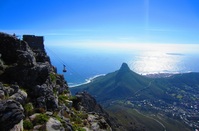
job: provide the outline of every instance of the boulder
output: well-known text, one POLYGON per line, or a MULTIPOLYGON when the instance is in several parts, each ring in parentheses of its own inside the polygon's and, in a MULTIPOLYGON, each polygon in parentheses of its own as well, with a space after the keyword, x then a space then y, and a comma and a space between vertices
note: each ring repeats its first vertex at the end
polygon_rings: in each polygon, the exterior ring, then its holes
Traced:
POLYGON ((20 123, 16 124, 10 131, 23 131, 23 120, 21 120, 20 123))
POLYGON ((21 90, 19 90, 19 91, 11 96, 10 97, 10 98, 15 100, 19 102, 19 103, 23 105, 24 104, 25 104, 27 97, 27 93, 25 91, 21 90))
POLYGON ((0 127, 1 131, 8 131, 13 128, 16 124, 20 123, 21 120, 25 117, 24 115, 23 108, 20 103, 19 103, 14 100, 3 100, 1 101, 0 102, 0 127))
POLYGON ((105 112, 99 104, 97 104, 96 100, 91 95, 86 92, 79 92, 81 93, 77 93, 76 96, 77 98, 73 100, 73 107, 77 109, 77 110, 81 110, 80 109, 83 105, 84 110, 87 112, 92 112, 103 113, 101 114, 105 113, 105 112))
POLYGON ((34 87, 36 85, 41 85, 45 83, 49 78, 49 74, 52 68, 49 63, 41 63, 43 64, 38 64, 33 67, 14 66, 7 68, 6 69, 2 75, 0 75, 0 81, 3 81, 5 83, 18 83, 19 86, 26 88, 34 87))
POLYGON ((34 56, 32 52, 22 51, 18 51, 19 55, 18 56, 18 61, 17 62, 19 66, 32 67, 36 65, 36 61, 34 56))
POLYGON ((3 87, 4 93, 8 96, 9 95, 10 96, 14 94, 14 89, 12 87, 11 89, 9 85, 8 87, 3 87))
POLYGON ((38 97, 36 100, 36 108, 42 108, 46 110, 47 109, 46 104, 46 100, 44 96, 40 96, 42 97, 38 97))
POLYGON ((49 131, 65 131, 64 127, 62 126, 61 122, 53 118, 50 118, 46 124, 46 130, 49 131))
POLYGON ((19 86, 17 85, 11 85, 11 88, 14 89, 14 93, 17 93, 19 89, 19 86))
POLYGON ((37 108, 43 108, 49 110, 54 110, 58 108, 58 102, 55 96, 54 95, 52 90, 50 86, 48 86, 45 84, 41 85, 39 85, 35 86, 34 90, 34 94, 33 92, 35 99, 36 97, 36 102, 37 108))

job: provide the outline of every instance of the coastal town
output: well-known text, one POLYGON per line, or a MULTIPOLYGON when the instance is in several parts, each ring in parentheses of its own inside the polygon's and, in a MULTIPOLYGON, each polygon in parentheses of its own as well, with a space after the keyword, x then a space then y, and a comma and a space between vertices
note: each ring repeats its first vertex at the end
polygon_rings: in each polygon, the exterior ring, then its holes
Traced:
POLYGON ((187 86, 187 85, 183 87, 171 87, 166 93, 171 96, 172 96, 173 100, 167 101, 160 99, 152 100, 146 99, 148 100, 135 100, 133 99, 129 100, 129 101, 133 108, 139 109, 139 111, 146 112, 152 112, 152 114, 154 114, 162 116, 167 116, 167 117, 182 121, 189 126, 189 127, 194 129, 195 130, 199 129, 199 107, 198 102, 199 94, 199 90, 194 89, 199 87, 195 87, 187 86))

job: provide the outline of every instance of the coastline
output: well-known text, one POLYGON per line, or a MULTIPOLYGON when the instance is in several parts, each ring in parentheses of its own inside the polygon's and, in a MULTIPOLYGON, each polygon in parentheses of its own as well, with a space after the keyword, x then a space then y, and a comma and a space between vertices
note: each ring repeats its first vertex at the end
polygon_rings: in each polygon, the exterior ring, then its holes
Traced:
POLYGON ((170 77, 177 74, 183 74, 179 72, 175 72, 177 73, 158 73, 148 74, 142 75, 150 78, 163 78, 170 77))
POLYGON ((100 75, 96 75, 87 79, 85 79, 85 82, 77 84, 69 85, 69 88, 77 87, 78 86, 90 83, 95 79, 102 76, 105 76, 107 74, 98 74, 100 75))
MULTIPOLYGON (((153 73, 143 74, 139 74, 150 78, 163 78, 172 77, 173 75, 180 74, 188 73, 192 73, 194 71, 187 71, 185 72, 178 72, 164 73, 165 72, 159 73, 153 73)), ((85 81, 81 83, 69 83, 69 88, 73 88, 78 86, 90 83, 95 79, 102 76, 104 76, 107 74, 98 74, 100 75, 96 75, 87 79, 85 79, 85 81)))

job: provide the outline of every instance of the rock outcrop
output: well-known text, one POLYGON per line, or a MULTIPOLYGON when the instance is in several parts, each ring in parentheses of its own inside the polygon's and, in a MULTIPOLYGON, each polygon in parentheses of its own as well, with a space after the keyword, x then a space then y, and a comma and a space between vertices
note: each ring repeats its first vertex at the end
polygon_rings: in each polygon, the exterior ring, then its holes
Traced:
POLYGON ((3 33, 0 33, 0 130, 5 130, 5 131, 18 129, 18 125, 22 125, 19 123, 23 123, 23 128, 26 130, 68 130, 66 131, 75 130, 81 130, 85 129, 90 130, 111 130, 111 128, 102 114, 104 114, 102 108, 96 102, 92 97, 87 94, 80 94, 75 97, 71 95, 69 88, 66 81, 64 79, 63 75, 57 74, 55 67, 51 65, 50 59, 47 55, 44 49, 38 49, 29 47, 29 43, 25 41, 19 39, 15 36, 3 33), (91 114, 87 112, 93 112, 91 114), (77 106, 72 106, 78 104, 77 106))
POLYGON ((73 99, 73 105, 72 105, 76 110, 88 112, 88 117, 87 119, 89 123, 92 130, 101 130, 99 129, 107 130, 111 130, 110 124, 111 126, 111 124, 109 115, 105 112, 101 106, 102 105, 97 104, 96 100, 91 95, 86 92, 80 92, 75 95, 76 97, 76 99, 73 99))
POLYGON ((13 100, 3 100, 1 101, 0 102, 0 127, 1 131, 8 131, 13 128, 16 124, 20 123, 20 122, 25 116, 23 112, 23 107, 20 105, 21 104, 13 100))
POLYGON ((101 114, 105 113, 105 112, 99 104, 97 104, 96 100, 91 95, 86 92, 80 92, 76 94, 76 96, 75 94, 76 98, 77 99, 73 100, 73 104, 74 108, 76 108, 78 110, 83 110, 87 112, 92 112, 101 113, 101 114))

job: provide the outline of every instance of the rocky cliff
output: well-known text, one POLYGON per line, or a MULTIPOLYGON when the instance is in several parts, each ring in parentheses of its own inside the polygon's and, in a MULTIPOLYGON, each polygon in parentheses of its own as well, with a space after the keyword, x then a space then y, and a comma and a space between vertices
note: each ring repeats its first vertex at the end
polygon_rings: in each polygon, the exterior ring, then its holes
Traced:
POLYGON ((68 87, 67 83, 62 75, 57 74, 55 66, 52 66, 49 58, 44 50, 36 49, 31 49, 26 41, 21 40, 14 36, 4 33, 0 33, 0 131, 17 130, 55 130, 53 131, 63 130, 112 130, 110 126, 107 122, 109 120, 107 115, 100 106, 96 103, 95 99, 86 93, 80 93, 75 96, 72 96, 68 87))

